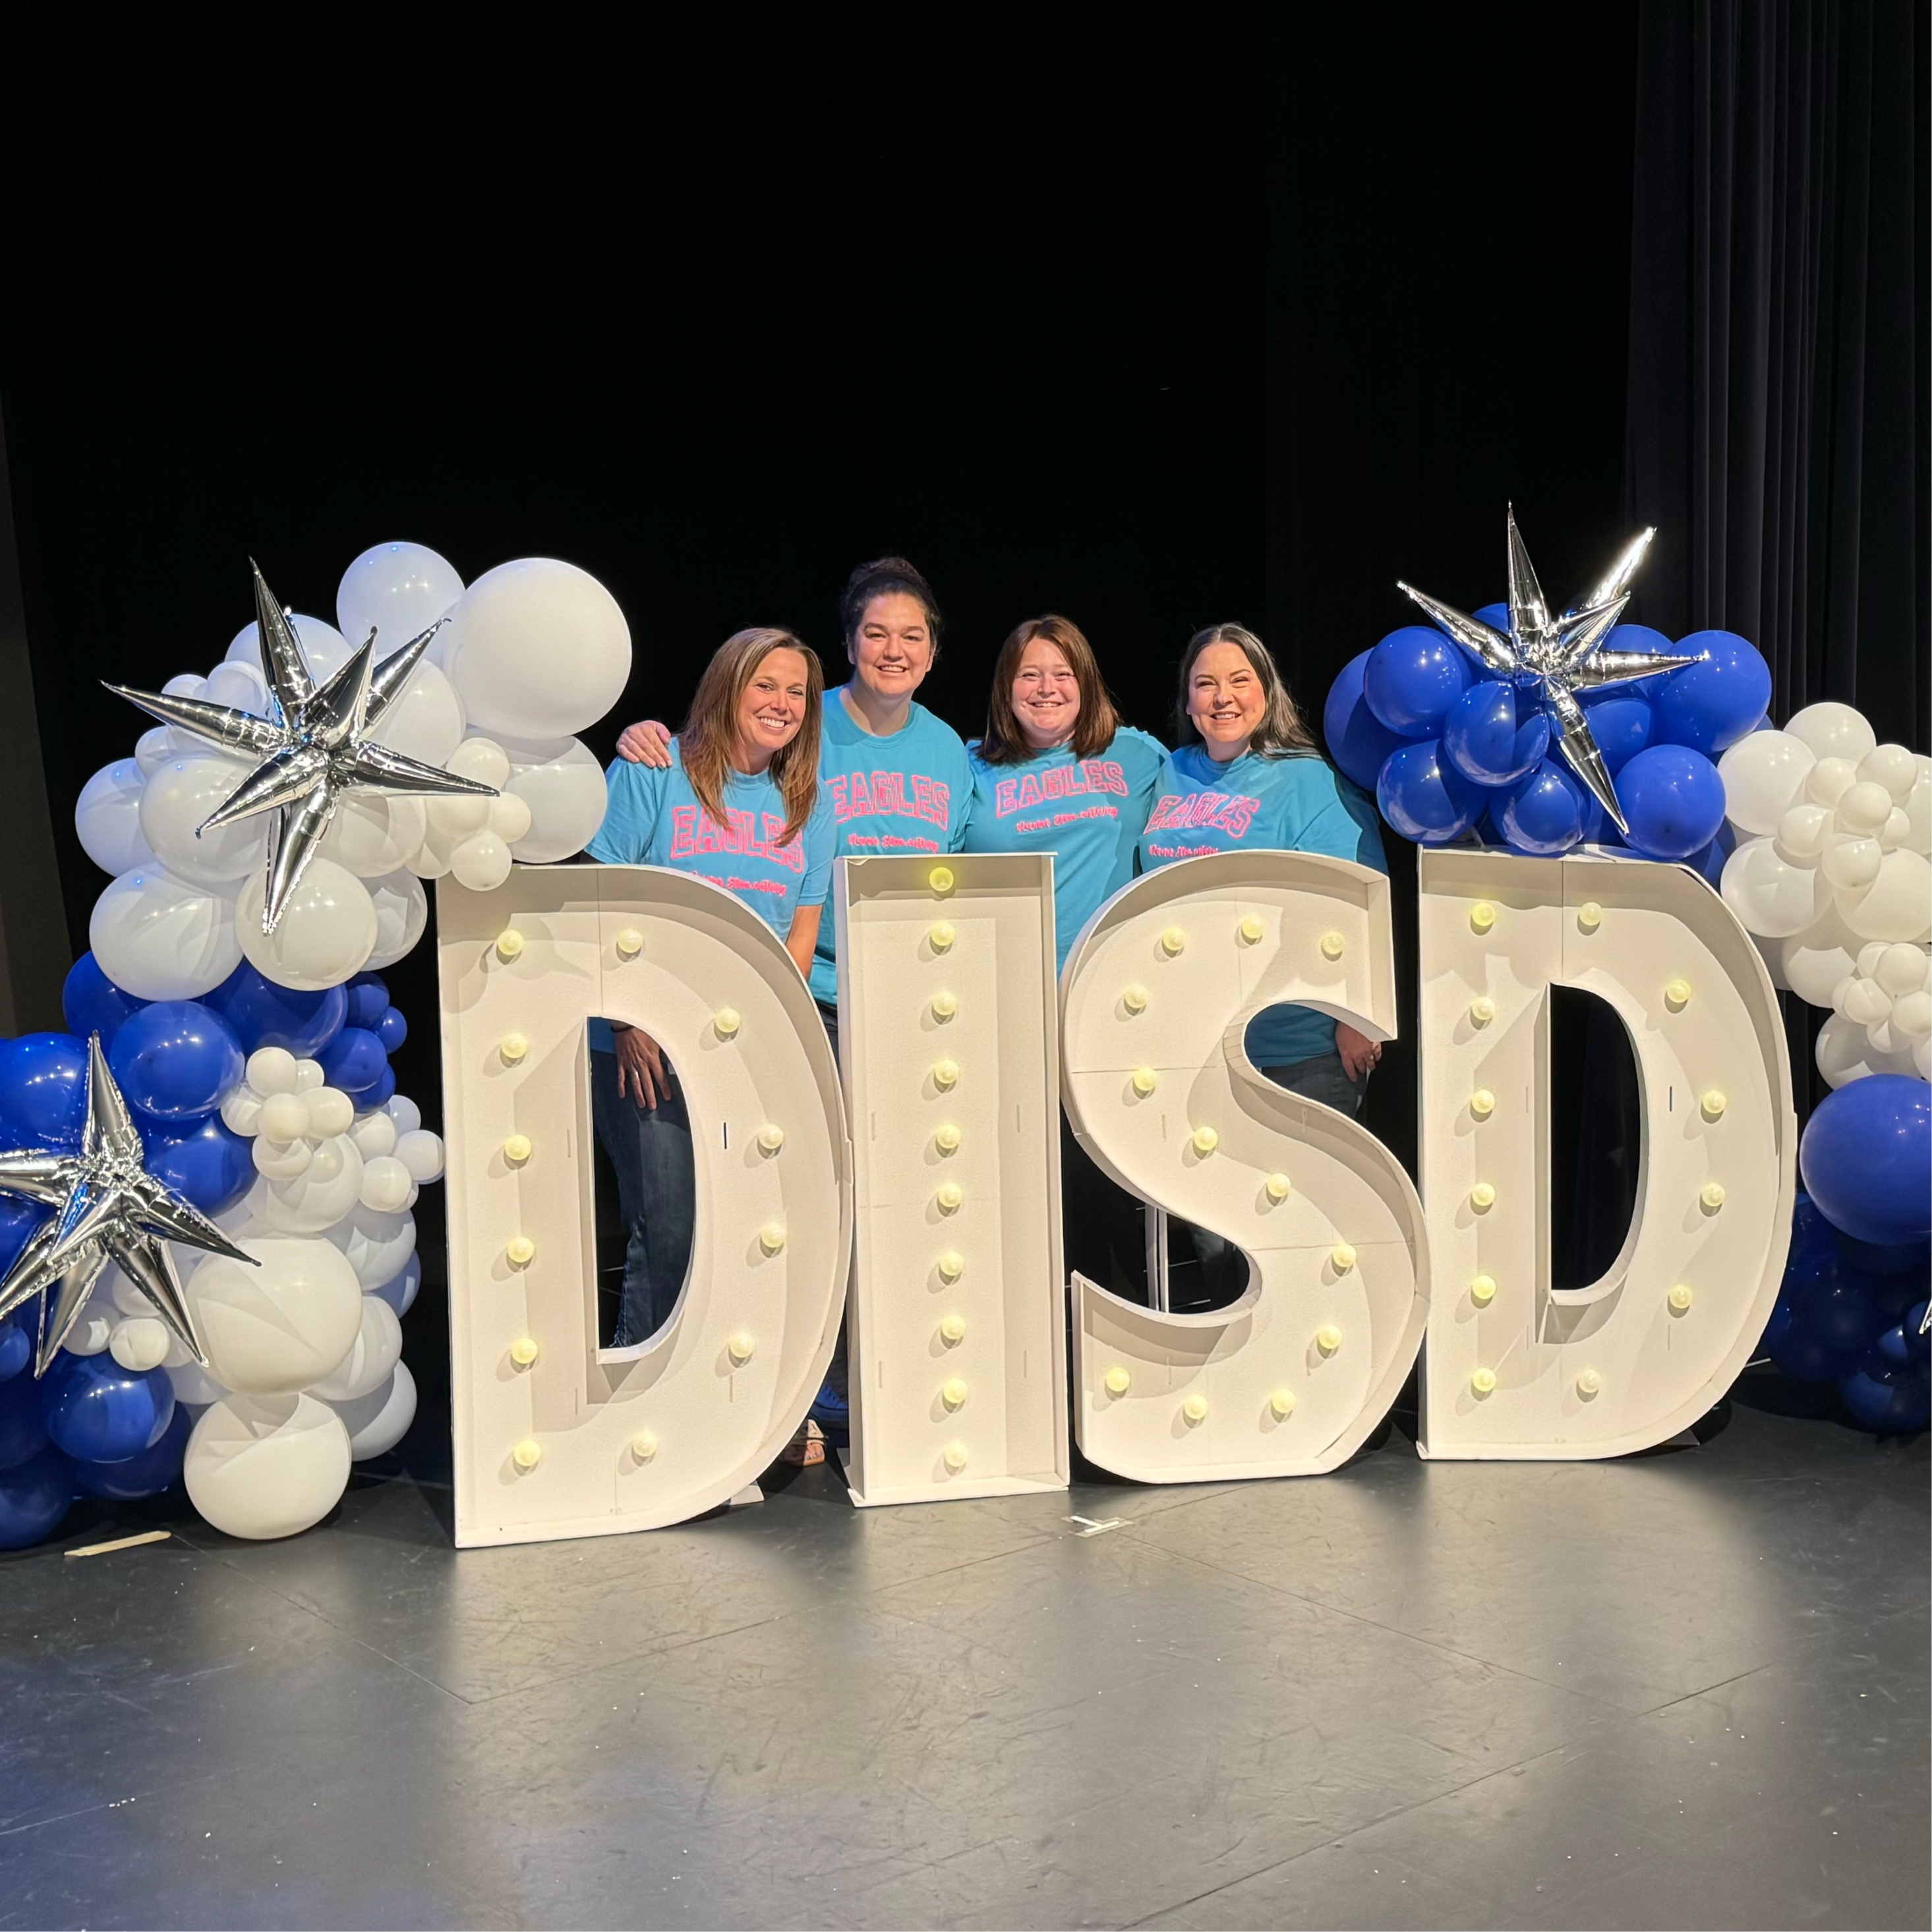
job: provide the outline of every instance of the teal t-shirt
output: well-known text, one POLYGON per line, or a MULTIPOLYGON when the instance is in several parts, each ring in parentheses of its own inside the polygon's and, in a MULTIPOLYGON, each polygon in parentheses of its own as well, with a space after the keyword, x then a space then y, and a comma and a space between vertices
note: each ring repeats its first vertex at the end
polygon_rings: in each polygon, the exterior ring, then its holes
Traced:
MULTIPOLYGON (((608 809, 602 825, 586 850, 602 863, 658 865, 700 877, 740 896, 783 940, 800 907, 823 906, 828 894, 834 846, 831 802, 822 781, 814 811, 798 836, 782 843, 786 812, 780 789, 769 774, 728 773, 723 800, 728 824, 722 826, 705 811, 682 768, 676 740, 672 741, 668 770, 616 760, 607 770, 608 809)), ((592 1046, 612 1050, 608 1023, 598 1019, 590 1028, 592 1046)))
MULTIPOLYGON (((1363 792, 1315 754, 1270 758, 1250 753, 1222 765, 1196 743, 1172 754, 1161 776, 1138 848, 1142 871, 1205 854, 1246 849, 1294 850, 1336 856, 1387 872, 1376 808, 1363 792)), ((1334 1020, 1309 1008, 1283 1004, 1266 1009, 1251 1020, 1245 1040, 1249 1058, 1258 1068, 1284 1066, 1335 1051, 1334 1020)))
POLYGON ((979 758, 977 741, 967 749, 973 789, 962 850, 972 853, 1052 852, 1054 858, 1054 909, 1058 965, 1063 969, 1071 946, 1092 914, 1132 877, 1136 847, 1168 752, 1158 740, 1137 728, 1123 727, 1102 752, 1082 760, 1069 746, 1037 754, 1023 762, 989 765, 979 758))
MULTIPOLYGON (((950 727, 915 701, 901 730, 887 736, 873 736, 858 726, 836 688, 824 694, 820 769, 820 796, 831 813, 836 856, 936 854, 959 850, 972 783, 963 742, 950 727)), ((836 1006, 836 920, 829 915, 821 920, 810 982, 814 998, 825 1008, 836 1006)))

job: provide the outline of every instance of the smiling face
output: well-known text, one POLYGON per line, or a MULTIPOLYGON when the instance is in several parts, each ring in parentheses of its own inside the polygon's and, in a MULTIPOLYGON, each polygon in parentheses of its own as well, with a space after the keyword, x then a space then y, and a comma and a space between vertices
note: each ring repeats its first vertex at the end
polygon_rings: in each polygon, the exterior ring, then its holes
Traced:
POLYGON ((916 597, 896 591, 872 598, 867 604, 855 638, 848 644, 848 652, 858 680, 878 697, 890 701, 910 699, 932 667, 934 647, 931 626, 925 607, 916 597))
POLYGON ((1198 654, 1189 673, 1186 712, 1212 757, 1226 761, 1241 754, 1266 712, 1268 698, 1263 683, 1241 646, 1228 642, 1208 644, 1198 654))
POLYGON ((808 695, 808 672, 804 657, 796 650, 781 646, 768 652, 754 670, 739 698, 735 722, 742 768, 760 771, 796 735, 805 720, 808 695))
POLYGON ((1060 647, 1044 639, 1036 638, 1025 646, 1013 678, 1010 695, 1013 715, 1028 746, 1035 751, 1052 749, 1066 743, 1072 734, 1080 715, 1081 694, 1076 676, 1060 647))

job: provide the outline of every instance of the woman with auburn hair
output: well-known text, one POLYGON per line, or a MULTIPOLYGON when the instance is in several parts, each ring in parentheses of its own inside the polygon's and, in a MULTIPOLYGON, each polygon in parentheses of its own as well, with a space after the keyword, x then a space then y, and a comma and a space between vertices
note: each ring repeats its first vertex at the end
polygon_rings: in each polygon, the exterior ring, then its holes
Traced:
MULTIPOLYGON (((830 881, 833 837, 830 801, 818 783, 822 674, 816 655, 786 629, 740 631, 718 649, 700 680, 686 722, 660 767, 615 760, 608 770, 608 815, 587 852, 603 863, 657 865, 689 873, 734 892, 780 937, 801 974, 809 974, 830 881)), ((621 1308, 611 1346, 638 1346, 657 1332, 670 1316, 687 1273, 694 1220, 694 1172, 689 1120, 680 1086, 656 1042, 640 1029, 598 1020, 591 1023, 592 1096, 596 1131, 616 1174, 627 1244, 621 1308)))
MULTIPOLYGON (((1387 872, 1376 806, 1320 756, 1271 655, 1258 637, 1238 624, 1222 624, 1201 631, 1191 639, 1180 662, 1176 723, 1182 742, 1163 770, 1138 846, 1142 871, 1208 853, 1252 849, 1298 850, 1342 858, 1387 872)), ((1352 1115, 1358 1111, 1382 1047, 1355 1030, 1310 1009, 1286 1003, 1265 1009, 1250 1022, 1244 1042, 1250 1061, 1276 1084, 1352 1115)), ((1173 1297, 1172 1306, 1217 1306, 1240 1291, 1229 1262, 1238 1259, 1216 1236, 1191 1229, 1203 1280, 1190 1293, 1173 1297)))
MULTIPOLYGON (((973 788, 962 850, 977 853, 1046 852, 1053 854, 1057 965, 1061 968, 1088 920, 1132 875, 1136 844, 1167 753, 1157 740, 1120 722, 1088 640, 1070 619, 1050 614, 1022 622, 1007 638, 994 669, 985 735, 968 747, 973 788)), ((1100 1172, 1061 1118, 1063 1222, 1068 1264, 1101 1286, 1126 1294, 1137 1289, 1144 1252, 1136 1203, 1100 1172)))

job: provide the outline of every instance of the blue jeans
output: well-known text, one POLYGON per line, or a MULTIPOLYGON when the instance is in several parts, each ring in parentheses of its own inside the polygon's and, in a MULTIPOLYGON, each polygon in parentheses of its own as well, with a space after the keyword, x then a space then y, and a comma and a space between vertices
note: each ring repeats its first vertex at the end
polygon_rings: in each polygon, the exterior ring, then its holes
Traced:
POLYGON ((619 1318, 610 1346, 629 1347, 644 1342, 660 1329, 672 1314, 688 1270, 694 1233, 694 1168, 692 1132, 681 1083, 674 1077, 654 1108, 619 1094, 616 1054, 594 1049, 590 1052, 592 1109, 595 1130, 616 1176, 620 1216, 626 1234, 626 1262, 619 1318))

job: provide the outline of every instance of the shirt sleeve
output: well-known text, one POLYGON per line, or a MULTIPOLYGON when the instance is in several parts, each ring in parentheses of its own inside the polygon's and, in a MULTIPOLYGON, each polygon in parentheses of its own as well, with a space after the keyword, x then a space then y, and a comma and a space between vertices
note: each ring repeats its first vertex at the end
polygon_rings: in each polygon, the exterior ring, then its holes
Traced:
POLYGON ((650 842, 656 829, 670 775, 668 771, 618 759, 607 769, 607 810, 602 824, 586 848, 590 857, 605 864, 635 864, 646 862, 650 842))
POLYGON ((946 850, 956 854, 963 849, 973 802, 974 775, 963 742, 950 727, 943 727, 950 742, 942 759, 934 760, 942 766, 940 774, 949 782, 949 817, 946 850))
POLYGON ((823 906, 829 896, 831 872, 836 854, 836 826, 830 790, 821 782, 814 807, 802 833, 806 867, 797 903, 800 908, 823 906))
POLYGON ((1121 734, 1138 756, 1130 760, 1124 759, 1129 784, 1129 800, 1123 812, 1124 821, 1131 824, 1132 836, 1136 840, 1144 830, 1168 757, 1166 748, 1148 734, 1130 727, 1121 734))
POLYGON ((1295 849, 1348 860, 1385 873, 1388 870, 1382 842, 1379 817, 1363 792, 1348 781, 1324 765, 1320 788, 1311 784, 1306 813, 1292 844, 1295 849))

